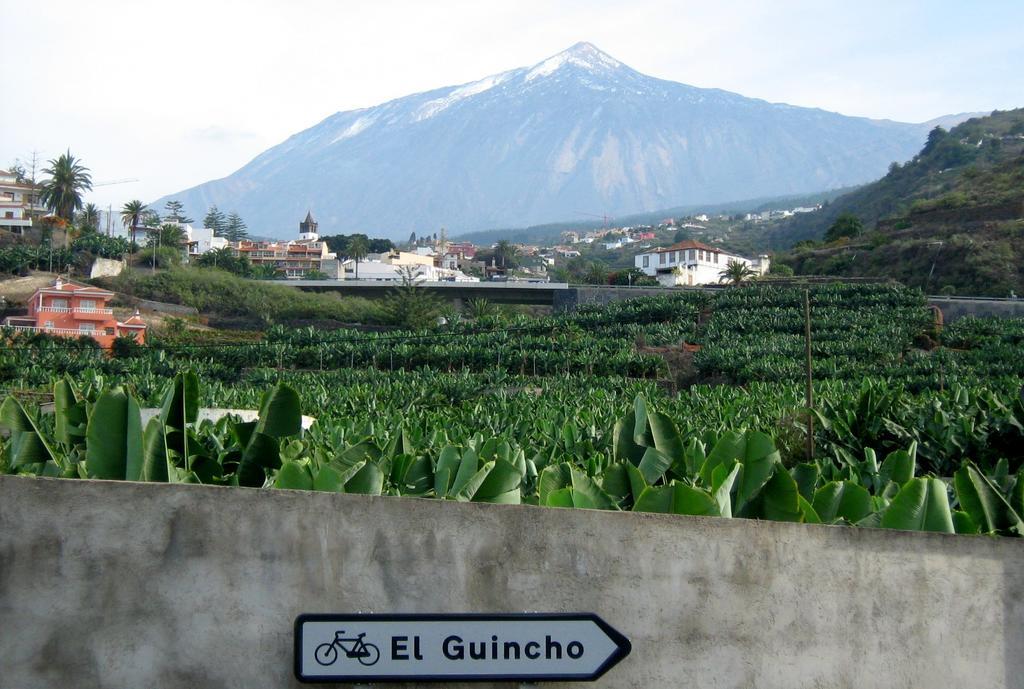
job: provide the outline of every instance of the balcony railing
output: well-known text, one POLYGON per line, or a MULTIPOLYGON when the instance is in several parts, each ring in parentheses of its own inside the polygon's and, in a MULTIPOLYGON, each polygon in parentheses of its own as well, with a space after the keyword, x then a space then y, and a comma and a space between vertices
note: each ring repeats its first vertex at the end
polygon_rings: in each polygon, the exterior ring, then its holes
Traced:
POLYGON ((91 314, 112 315, 114 310, 107 308, 66 307, 44 306, 37 309, 41 312, 64 313, 76 313, 91 314))
POLYGON ((64 328, 27 326, 2 326, 20 332, 42 332, 48 334, 64 335, 87 336, 105 335, 104 332, 97 330, 84 330, 64 328))

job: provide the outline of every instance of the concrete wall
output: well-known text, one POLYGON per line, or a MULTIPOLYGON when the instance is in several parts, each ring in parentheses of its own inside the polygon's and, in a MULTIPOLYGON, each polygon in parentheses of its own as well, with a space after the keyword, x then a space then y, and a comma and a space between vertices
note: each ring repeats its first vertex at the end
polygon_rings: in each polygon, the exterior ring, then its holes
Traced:
POLYGON ((1004 318, 1024 318, 1024 299, 1017 300, 979 299, 959 299, 955 297, 946 298, 940 297, 929 297, 929 304, 936 306, 942 311, 944 323, 948 324, 966 316, 1004 318))
POLYGON ((301 612, 595 611, 631 639, 634 652, 597 684, 617 688, 733 687, 843 689, 898 688, 1019 689, 1024 672, 1024 541, 718 519, 624 514, 281 491, 0 477, 0 687, 143 687, 147 688, 292 687, 292 623, 301 612))

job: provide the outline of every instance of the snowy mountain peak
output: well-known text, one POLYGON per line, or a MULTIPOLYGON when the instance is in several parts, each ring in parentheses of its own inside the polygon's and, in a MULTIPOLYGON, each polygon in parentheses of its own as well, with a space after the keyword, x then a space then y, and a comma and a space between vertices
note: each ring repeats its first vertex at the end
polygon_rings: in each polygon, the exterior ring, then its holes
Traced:
POLYGON ((200 217, 211 204, 235 209, 249 220, 250 232, 277 237, 293 235, 295 223, 311 206, 325 234, 361 231, 398 238, 444 226, 452 233, 491 227, 525 226, 571 218, 581 209, 600 209, 614 217, 676 206, 805 193, 862 183, 883 174, 890 161, 913 157, 927 134, 928 127, 845 117, 820 110, 777 105, 721 91, 703 89, 643 75, 584 41, 536 64, 463 83, 411 94, 373 107, 337 113, 263 153, 233 174, 166 197, 182 201, 190 214, 200 217))
POLYGON ((526 76, 526 81, 530 81, 536 78, 551 75, 564 66, 571 65, 591 71, 606 71, 618 69, 624 65, 588 42, 579 42, 567 49, 535 65, 526 76))

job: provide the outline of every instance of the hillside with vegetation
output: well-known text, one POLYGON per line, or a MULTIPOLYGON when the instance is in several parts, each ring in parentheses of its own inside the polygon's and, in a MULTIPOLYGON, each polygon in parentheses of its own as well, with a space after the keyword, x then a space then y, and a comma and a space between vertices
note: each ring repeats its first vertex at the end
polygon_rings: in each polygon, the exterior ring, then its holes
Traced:
POLYGON ((1003 296, 1024 291, 1024 151, 1024 108, 968 120, 948 131, 936 126, 919 155, 905 164, 893 163, 886 177, 832 201, 817 212, 789 219, 771 231, 768 240, 774 246, 793 248, 775 259, 802 274, 890 277, 931 292, 1003 296))

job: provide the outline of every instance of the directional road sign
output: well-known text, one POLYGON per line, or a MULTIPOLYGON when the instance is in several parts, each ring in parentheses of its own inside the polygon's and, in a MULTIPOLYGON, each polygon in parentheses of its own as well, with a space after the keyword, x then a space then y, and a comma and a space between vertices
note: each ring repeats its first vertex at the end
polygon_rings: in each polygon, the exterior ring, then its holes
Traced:
POLYGON ((302 682, 334 682, 529 681, 585 681, 597 679, 631 651, 630 641, 593 613, 524 613, 512 614, 302 614, 295 620, 294 657, 295 676, 302 682))

